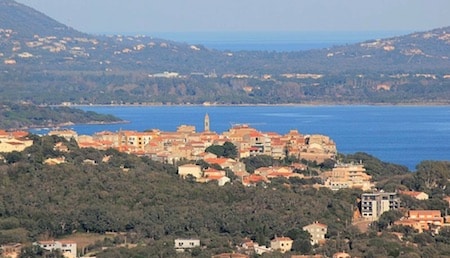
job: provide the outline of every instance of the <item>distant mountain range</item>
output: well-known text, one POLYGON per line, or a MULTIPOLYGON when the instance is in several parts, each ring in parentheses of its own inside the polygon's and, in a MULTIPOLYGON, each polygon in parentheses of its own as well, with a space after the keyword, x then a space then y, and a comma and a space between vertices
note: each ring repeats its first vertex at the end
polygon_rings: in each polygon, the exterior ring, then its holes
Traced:
POLYGON ((450 104, 450 27, 443 28, 401 36, 324 49, 296 52, 284 52, 250 51, 226 52, 210 49, 200 45, 193 45, 145 36, 99 36, 82 33, 64 25, 35 10, 11 0, 0 0, 0 70, 0 100, 13 99, 40 104, 58 104, 64 102, 80 104, 104 104, 141 103, 186 104, 190 103, 245 104, 316 103, 335 103, 344 104, 367 103, 450 104))

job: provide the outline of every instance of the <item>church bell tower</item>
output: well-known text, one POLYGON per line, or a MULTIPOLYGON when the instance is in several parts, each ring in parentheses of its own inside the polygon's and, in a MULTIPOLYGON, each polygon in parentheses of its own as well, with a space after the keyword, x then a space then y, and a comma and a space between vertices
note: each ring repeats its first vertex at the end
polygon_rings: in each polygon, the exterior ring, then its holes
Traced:
POLYGON ((209 115, 206 113, 204 120, 204 130, 205 132, 209 132, 210 130, 210 122, 209 115))

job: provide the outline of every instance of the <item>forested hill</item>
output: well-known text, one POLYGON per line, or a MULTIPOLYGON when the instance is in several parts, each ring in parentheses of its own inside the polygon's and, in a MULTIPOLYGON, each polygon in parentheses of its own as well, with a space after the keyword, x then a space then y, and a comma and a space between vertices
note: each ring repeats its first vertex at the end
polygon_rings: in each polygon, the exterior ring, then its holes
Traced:
POLYGON ((28 128, 33 127, 47 127, 60 126, 65 124, 78 123, 112 123, 123 122, 122 120, 111 115, 105 115, 96 113, 91 111, 87 112, 78 109, 74 109, 66 107, 42 107, 30 104, 4 103, 0 103, 0 129, 7 129, 28 128))
POLYGON ((0 68, 3 72, 0 76, 0 100, 13 98, 41 104, 58 104, 62 102, 106 104, 113 103, 174 103, 179 104, 208 102, 226 104, 257 103, 273 104, 288 103, 448 103, 450 99, 449 75, 450 27, 395 37, 324 49, 296 52, 278 52, 256 51, 222 52, 199 45, 193 45, 154 38, 150 36, 99 36, 84 34, 59 23, 39 12, 10 0, 0 0, 0 68))
POLYGON ((44 35, 67 36, 72 36, 76 35, 80 36, 84 34, 56 21, 41 13, 37 12, 33 9, 24 5, 11 0, 0 0, 0 27, 4 29, 11 29, 19 35, 25 38, 33 37, 35 35, 44 35))

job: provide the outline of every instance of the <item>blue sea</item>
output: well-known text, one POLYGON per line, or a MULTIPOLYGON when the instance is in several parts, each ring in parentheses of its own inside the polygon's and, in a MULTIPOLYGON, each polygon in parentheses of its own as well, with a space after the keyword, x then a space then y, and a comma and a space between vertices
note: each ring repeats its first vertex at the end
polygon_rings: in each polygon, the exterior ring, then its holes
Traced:
MULTIPOLYGON (((179 125, 183 124, 196 126, 198 132, 203 130, 203 121, 205 114, 209 114, 211 122, 211 130, 220 133, 227 131, 233 124, 247 124, 263 132, 277 132, 283 135, 293 128, 304 134, 322 134, 330 136, 336 143, 338 151, 346 154, 358 152, 366 152, 384 161, 390 162, 407 166, 410 170, 414 171, 417 164, 424 160, 450 160, 450 106, 89 106, 80 108, 84 110, 114 115, 130 122, 123 124, 101 125, 78 125, 71 127, 80 134, 91 134, 102 131, 136 130, 141 131, 154 128, 166 131, 175 131, 179 125)), ((42 130, 34 133, 44 133, 42 130)))

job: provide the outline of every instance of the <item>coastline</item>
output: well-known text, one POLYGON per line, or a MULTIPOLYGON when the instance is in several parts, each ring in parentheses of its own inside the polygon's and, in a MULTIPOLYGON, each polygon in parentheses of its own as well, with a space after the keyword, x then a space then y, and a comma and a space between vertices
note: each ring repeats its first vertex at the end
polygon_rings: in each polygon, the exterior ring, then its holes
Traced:
POLYGON ((300 107, 305 106, 309 107, 318 106, 324 107, 325 106, 356 106, 354 107, 363 106, 399 106, 412 107, 416 106, 421 107, 446 106, 450 106, 450 103, 442 102, 437 103, 433 102, 431 103, 427 102, 419 103, 355 103, 328 102, 319 102, 315 103, 290 103, 270 104, 260 103, 238 104, 189 104, 191 103, 177 104, 148 103, 142 104, 144 103, 134 104, 130 103, 126 104, 82 104, 60 105, 50 105, 57 107, 75 107, 73 108, 82 107, 164 107, 177 106, 184 107, 182 106, 191 107, 237 107, 241 106, 246 107, 255 107, 262 106, 260 107, 268 106, 266 107, 285 106, 287 107, 292 106, 298 106, 300 107))

